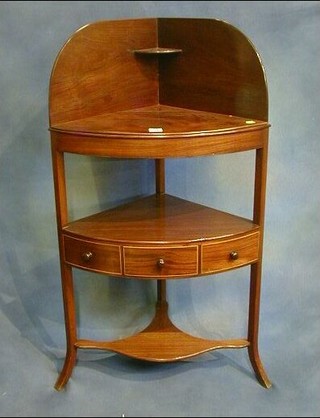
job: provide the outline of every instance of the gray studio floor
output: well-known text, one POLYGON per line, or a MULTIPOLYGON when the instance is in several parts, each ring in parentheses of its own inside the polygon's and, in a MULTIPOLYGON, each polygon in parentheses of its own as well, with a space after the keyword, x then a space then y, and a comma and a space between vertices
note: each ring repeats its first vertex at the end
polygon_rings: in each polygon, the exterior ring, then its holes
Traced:
POLYGON ((319 402, 315 402, 319 386, 317 379, 317 364, 310 364, 310 358, 305 358, 304 369, 298 368, 296 359, 303 355, 303 344, 286 345, 284 340, 271 340, 264 347, 264 362, 274 386, 268 390, 261 387, 255 378, 248 361, 246 350, 213 352, 188 361, 161 365, 146 363, 111 354, 79 354, 79 360, 65 389, 58 393, 53 387, 62 363, 61 353, 45 353, 37 347, 37 336, 29 334, 30 329, 27 318, 25 318, 25 331, 17 329, 7 316, 1 313, 0 319, 1 325, 1 375, 0 412, 1 416, 104 416, 112 417, 193 416, 264 416, 317 416, 319 402))

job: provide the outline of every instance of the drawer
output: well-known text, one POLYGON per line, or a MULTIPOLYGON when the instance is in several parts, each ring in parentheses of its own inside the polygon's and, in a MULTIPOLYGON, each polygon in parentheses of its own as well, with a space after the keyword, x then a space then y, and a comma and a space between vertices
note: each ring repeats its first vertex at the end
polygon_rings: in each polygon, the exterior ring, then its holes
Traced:
POLYGON ((198 246, 155 247, 134 247, 126 246, 124 249, 124 274, 128 276, 147 277, 151 278, 166 277, 171 277, 192 276, 198 274, 198 246))
POLYGON ((246 236, 238 238, 231 239, 209 244, 204 244, 202 248, 201 269, 201 273, 204 274, 224 271, 246 265, 257 261, 259 256, 259 232, 257 232, 246 236))
POLYGON ((103 273, 110 274, 121 274, 120 249, 117 245, 95 243, 74 238, 68 236, 64 236, 64 251, 65 261, 73 266, 103 273))

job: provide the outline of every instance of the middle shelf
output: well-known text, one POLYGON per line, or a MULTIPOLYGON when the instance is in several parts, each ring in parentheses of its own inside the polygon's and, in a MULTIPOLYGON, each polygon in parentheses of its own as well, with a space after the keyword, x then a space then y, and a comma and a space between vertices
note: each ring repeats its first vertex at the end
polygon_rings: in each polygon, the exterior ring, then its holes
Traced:
POLYGON ((260 227, 250 220, 167 194, 154 194, 69 223, 63 229, 65 261, 73 266, 94 271, 115 275, 144 278, 174 278, 195 276, 228 270, 252 263, 258 260, 260 227))

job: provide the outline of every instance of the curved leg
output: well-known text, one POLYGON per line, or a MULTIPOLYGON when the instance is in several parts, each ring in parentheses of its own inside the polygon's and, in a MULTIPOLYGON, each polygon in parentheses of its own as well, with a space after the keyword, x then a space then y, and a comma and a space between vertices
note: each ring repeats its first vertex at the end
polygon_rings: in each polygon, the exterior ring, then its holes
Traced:
POLYGON ((77 348, 75 345, 77 337, 76 336, 76 322, 75 305, 73 285, 72 268, 62 263, 61 269, 62 289, 63 293, 64 309, 67 347, 66 356, 63 368, 54 386, 56 390, 61 390, 65 385, 68 381, 72 373, 72 371, 76 361, 77 348))
POLYGON ((257 378, 262 385, 267 388, 271 388, 271 383, 267 376, 259 356, 258 343, 259 316, 260 306, 261 279, 262 267, 263 228, 264 224, 265 192, 267 168, 267 160, 268 144, 267 138, 262 148, 256 150, 255 175, 254 202, 254 206, 253 221, 260 226, 261 232, 260 240, 259 259, 257 263, 251 265, 250 290, 249 312, 248 335, 249 346, 248 347, 249 357, 257 378))
POLYGON ((257 378, 261 385, 268 389, 272 386, 272 384, 269 379, 265 371, 259 356, 258 348, 256 347, 252 344, 248 348, 249 357, 257 378))
POLYGON ((55 384, 54 388, 59 391, 65 386, 69 379, 72 373, 76 360, 77 349, 74 346, 71 350, 67 350, 66 356, 63 368, 55 384))
POLYGON ((248 340, 250 344, 248 348, 249 357, 257 378, 260 383, 266 388, 270 388, 272 385, 265 371, 259 356, 258 343, 259 314, 260 300, 261 277, 261 262, 251 265, 250 292, 249 314, 248 335, 248 340))

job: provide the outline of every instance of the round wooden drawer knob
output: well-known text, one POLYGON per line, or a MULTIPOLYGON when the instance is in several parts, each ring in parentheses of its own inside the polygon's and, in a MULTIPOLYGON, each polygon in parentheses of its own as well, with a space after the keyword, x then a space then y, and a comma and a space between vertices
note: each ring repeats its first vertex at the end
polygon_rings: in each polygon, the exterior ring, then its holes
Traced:
POLYGON ((164 267, 165 263, 164 259, 162 258, 160 258, 157 263, 158 267, 160 268, 164 267))
POLYGON ((239 256, 237 251, 232 251, 230 254, 230 259, 233 260, 237 260, 239 256))
POLYGON ((83 261, 87 261, 85 262, 91 261, 89 260, 93 257, 93 253, 89 251, 85 252, 84 252, 81 257, 83 261))

